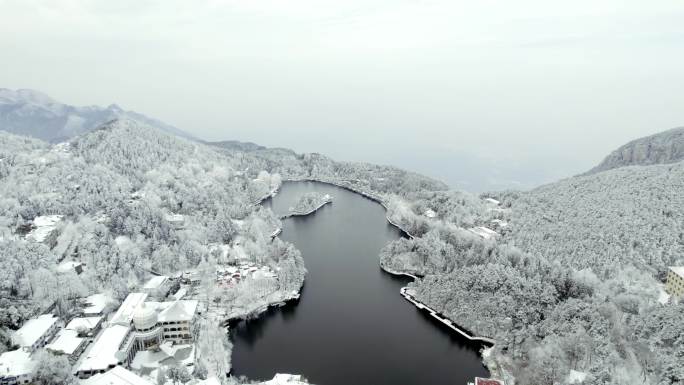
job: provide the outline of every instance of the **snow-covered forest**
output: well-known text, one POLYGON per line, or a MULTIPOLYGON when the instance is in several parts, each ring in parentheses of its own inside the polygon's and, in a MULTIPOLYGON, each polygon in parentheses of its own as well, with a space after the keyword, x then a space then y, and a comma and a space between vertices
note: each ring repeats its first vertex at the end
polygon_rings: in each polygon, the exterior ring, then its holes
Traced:
POLYGON ((573 382, 579 372, 585 384, 680 384, 684 379, 684 340, 680 330, 684 320, 684 306, 676 302, 662 303, 662 283, 667 267, 684 263, 684 224, 683 163, 622 168, 591 175, 572 178, 526 192, 484 193, 479 204, 463 196, 464 205, 449 203, 446 210, 440 208, 444 193, 434 194, 432 200, 396 200, 390 208, 391 219, 408 228, 415 237, 392 242, 381 252, 381 265, 390 271, 411 273, 425 277, 411 284, 419 299, 442 312, 461 326, 477 335, 494 338, 497 342, 488 362, 495 373, 521 384, 563 384, 573 382), (485 239, 465 229, 474 225, 483 225, 498 231, 498 238, 485 239))
MULTIPOLYGON (((282 180, 317 179, 356 189, 372 196, 445 188, 441 183, 390 167, 351 163, 338 163, 318 154, 300 155, 284 150, 237 151, 183 139, 133 120, 118 120, 58 145, 0 131, 0 264, 0 352, 15 348, 9 335, 28 319, 51 309, 66 317, 84 297, 105 291, 115 302, 108 305, 110 311, 131 292, 139 289, 152 272, 174 276, 187 271, 196 271, 203 277, 200 296, 205 302, 231 316, 246 316, 287 299, 302 286, 306 271, 298 249, 272 236, 281 225, 275 214, 257 203, 276 192, 282 180), (219 266, 236 260, 258 264, 271 271, 278 271, 278 279, 249 280, 217 291, 213 282, 204 282, 219 266), (64 266, 84 266, 82 273, 64 266)), ((206 357, 226 351, 226 345, 215 339, 219 319, 214 319, 195 331, 199 351, 206 357)), ((195 367, 204 375, 208 367, 221 371, 229 363, 203 362, 199 356, 195 367)))
MULTIPOLYGON (((26 319, 54 306, 57 312, 68 313, 77 299, 106 290, 117 302, 141 285, 151 271, 171 275, 189 269, 209 278, 218 266, 237 258, 258 263, 279 272, 279 280, 250 281, 218 291, 204 279, 200 287, 207 304, 246 316, 284 298, 301 287, 306 270, 297 248, 271 236, 282 226, 277 215, 257 203, 277 192, 282 180, 318 180, 354 190, 386 206, 388 219, 410 235, 387 244, 380 254, 380 265, 388 271, 409 273, 423 277, 411 284, 416 297, 476 335, 490 337, 498 341, 486 362, 494 373, 520 384, 565 384, 581 376, 586 384, 680 384, 684 376, 683 305, 673 301, 662 303, 662 282, 667 266, 684 263, 684 204, 682 163, 620 168, 568 179, 526 192, 507 191, 477 195, 448 190, 443 183, 391 167, 334 161, 320 154, 297 154, 289 150, 205 144, 178 138, 132 120, 121 120, 58 145, 0 132, 0 333, 0 352, 11 347, 10 333, 26 319), (66 262, 85 264, 83 273, 58 268, 66 262), (496 230, 496 237, 486 237, 472 229, 480 227, 496 230)), ((206 321, 197 333, 200 353, 229 352, 230 344, 215 339, 220 330, 206 321)), ((223 371, 230 360, 198 363, 203 370, 223 371)), ((301 202, 302 210, 321 204, 323 197, 310 195, 301 202)))

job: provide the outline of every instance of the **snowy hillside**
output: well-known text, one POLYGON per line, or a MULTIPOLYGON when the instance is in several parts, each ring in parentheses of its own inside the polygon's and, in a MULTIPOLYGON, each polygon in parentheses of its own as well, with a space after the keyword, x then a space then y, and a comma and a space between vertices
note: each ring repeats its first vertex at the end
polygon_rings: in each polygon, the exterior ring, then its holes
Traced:
POLYGON ((673 149, 665 157, 633 158, 672 163, 636 166, 614 163, 616 168, 589 175, 574 177, 524 192, 502 192, 485 194, 479 206, 456 194, 450 202, 438 194, 419 203, 416 197, 393 201, 396 222, 412 230, 415 237, 391 242, 381 252, 381 265, 390 271, 425 275, 409 286, 417 299, 437 310, 476 335, 494 338, 497 342, 488 360, 493 373, 522 384, 565 384, 579 372, 588 384, 679 384, 683 379, 684 338, 680 331, 684 316, 684 303, 659 303, 663 277, 667 267, 684 264, 684 162, 673 163, 681 131, 674 130, 656 140, 661 148, 673 149), (467 225, 489 228, 495 236, 487 238, 467 230, 467 225))
POLYGON ((37 91, 24 89, 16 90, 0 88, 0 129, 12 133, 34 137, 51 142, 58 142, 89 131, 108 121, 121 118, 128 118, 140 121, 166 132, 191 139, 190 135, 177 128, 133 111, 126 111, 114 104, 107 107, 93 106, 78 107, 61 103, 37 91))
POLYGON ((594 173, 625 166, 636 165, 643 165, 664 164, 677 162, 684 159, 684 126, 632 141, 619 148, 606 157, 599 165, 592 169, 589 173, 594 173))

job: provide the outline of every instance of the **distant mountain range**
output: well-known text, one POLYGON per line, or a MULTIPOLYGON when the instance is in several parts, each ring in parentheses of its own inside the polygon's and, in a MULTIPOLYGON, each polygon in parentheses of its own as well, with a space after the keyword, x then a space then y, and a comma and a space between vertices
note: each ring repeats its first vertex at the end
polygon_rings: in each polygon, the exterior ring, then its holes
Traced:
POLYGON ((244 142, 233 140, 225 140, 227 141, 211 142, 205 142, 205 144, 218 147, 232 151, 247 152, 262 150, 266 149, 266 147, 250 142, 244 142))
POLYGON ((146 124, 172 134, 194 140, 193 136, 173 126, 133 111, 126 111, 114 103, 107 107, 95 106, 74 106, 61 103, 42 93, 34 90, 23 89, 15 90, 0 88, 0 129, 11 133, 35 137, 50 142, 58 142, 92 130, 109 121, 122 118, 127 118, 142 122, 146 124))
POLYGON ((684 160, 684 127, 680 127, 642 138, 632 141, 620 147, 609 155, 597 166, 587 173, 590 174, 626 166, 641 165, 648 165, 674 163, 684 160))

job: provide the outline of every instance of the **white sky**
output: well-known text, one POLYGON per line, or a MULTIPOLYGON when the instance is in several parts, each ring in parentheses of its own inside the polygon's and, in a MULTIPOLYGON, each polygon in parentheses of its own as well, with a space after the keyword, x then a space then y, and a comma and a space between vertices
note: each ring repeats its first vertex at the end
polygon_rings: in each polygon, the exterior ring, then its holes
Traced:
POLYGON ((585 0, 562 2, 549 1, 371 0, 231 0, 196 1, 96 0, 0 0, 0 87, 38 89, 67 104, 115 104, 161 119, 206 140, 238 139, 309 152, 321 152, 339 159, 389 163, 439 177, 456 186, 470 190, 539 184, 587 170, 614 148, 634 138, 684 124, 684 1, 585 0))

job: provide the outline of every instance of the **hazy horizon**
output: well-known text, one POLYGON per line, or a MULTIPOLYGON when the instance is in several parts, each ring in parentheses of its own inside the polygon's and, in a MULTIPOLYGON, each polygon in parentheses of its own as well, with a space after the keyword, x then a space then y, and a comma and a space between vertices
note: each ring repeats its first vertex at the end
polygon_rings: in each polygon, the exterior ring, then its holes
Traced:
POLYGON ((0 87, 37 89, 66 104, 83 105, 113 103, 164 121, 207 141, 238 140, 303 152, 321 152, 336 159, 391 164, 438 178, 454 187, 472 191, 507 188, 528 188, 589 170, 616 147, 636 138, 683 125, 684 44, 684 4, 672 0, 646 4, 638 1, 577 2, 558 5, 540 1, 474 3, 443 1, 299 1, 285 2, 205 1, 188 3, 176 1, 68 1, 64 2, 0 0, 0 48, 4 54, 0 87))

